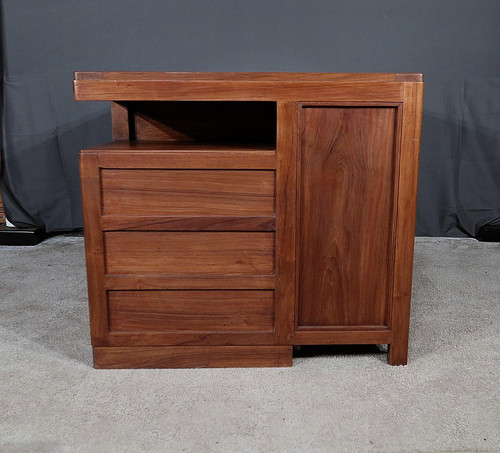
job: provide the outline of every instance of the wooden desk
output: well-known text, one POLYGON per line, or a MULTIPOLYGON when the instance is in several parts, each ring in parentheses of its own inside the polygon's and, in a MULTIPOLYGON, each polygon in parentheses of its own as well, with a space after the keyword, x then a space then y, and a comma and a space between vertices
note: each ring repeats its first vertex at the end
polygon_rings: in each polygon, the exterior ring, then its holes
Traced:
POLYGON ((350 344, 389 344, 388 362, 394 365, 406 364, 407 357, 419 143, 422 112, 423 80, 420 74, 180 73, 75 72, 74 91, 76 100, 112 100, 113 142, 81 152, 81 173, 92 341, 96 368, 242 366, 291 366, 293 345, 350 344))

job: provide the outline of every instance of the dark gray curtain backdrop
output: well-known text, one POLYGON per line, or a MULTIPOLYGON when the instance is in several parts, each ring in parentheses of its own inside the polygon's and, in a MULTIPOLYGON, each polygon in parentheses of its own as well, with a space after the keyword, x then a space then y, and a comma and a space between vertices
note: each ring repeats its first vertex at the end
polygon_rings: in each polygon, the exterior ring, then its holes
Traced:
POLYGON ((74 102, 72 98, 72 73, 76 70, 251 71, 344 72, 424 72, 426 81, 418 200, 417 235, 437 236, 474 235, 484 223, 500 223, 500 0, 278 0, 219 0, 203 1, 181 0, 2 0, 3 86, 3 131, 1 192, 8 218, 18 226, 37 225, 51 231, 82 227, 78 166, 78 149, 111 140, 109 104, 74 102))

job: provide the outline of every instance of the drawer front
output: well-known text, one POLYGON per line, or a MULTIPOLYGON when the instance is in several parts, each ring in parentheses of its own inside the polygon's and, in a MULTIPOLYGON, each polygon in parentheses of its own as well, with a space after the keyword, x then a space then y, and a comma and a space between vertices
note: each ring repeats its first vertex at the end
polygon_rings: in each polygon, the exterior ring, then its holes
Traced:
POLYGON ((191 216, 202 215, 262 216, 275 214, 275 171, 231 170, 154 170, 122 169, 103 169, 101 173, 102 183, 102 207, 104 215, 187 215, 191 216))
POLYGON ((189 291, 108 291, 108 305, 109 327, 110 332, 161 332, 184 331, 269 331, 273 329, 274 319, 273 311, 274 299, 274 291, 270 290, 240 291, 189 291))
POLYGON ((202 274, 237 275, 248 274, 269 275, 274 273, 275 233, 263 232, 145 232, 128 231, 126 232, 104 232, 105 246, 106 274, 202 274))

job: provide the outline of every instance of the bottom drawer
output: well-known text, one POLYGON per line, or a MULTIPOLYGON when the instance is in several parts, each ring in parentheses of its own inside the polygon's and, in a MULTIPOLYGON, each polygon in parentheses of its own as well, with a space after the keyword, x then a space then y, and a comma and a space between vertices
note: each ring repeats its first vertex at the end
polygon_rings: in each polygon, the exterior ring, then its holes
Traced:
POLYGON ((274 290, 214 290, 210 291, 200 290, 191 291, 183 290, 146 290, 144 291, 108 291, 108 319, 110 332, 146 332, 189 331, 269 331, 273 329, 274 323, 274 290))

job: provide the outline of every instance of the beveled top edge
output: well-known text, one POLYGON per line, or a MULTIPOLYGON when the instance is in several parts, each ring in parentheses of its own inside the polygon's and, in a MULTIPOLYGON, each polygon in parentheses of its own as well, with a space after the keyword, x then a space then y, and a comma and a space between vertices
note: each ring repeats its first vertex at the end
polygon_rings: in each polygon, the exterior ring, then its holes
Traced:
POLYGON ((276 151, 276 147, 268 144, 215 143, 199 142, 158 141, 142 140, 133 141, 125 140, 119 140, 110 142, 87 148, 81 150, 81 153, 108 152, 169 152, 169 153, 192 151, 190 152, 217 151, 226 152, 235 151, 239 152, 243 151, 250 152, 265 152, 272 156, 276 151))
POLYGON ((74 72, 74 81, 167 81, 183 80, 198 81, 299 81, 314 81, 349 82, 353 83, 360 82, 423 82, 423 74, 419 73, 302 73, 280 72, 154 72, 148 72, 126 71, 121 72, 111 71, 99 71, 95 72, 79 71, 74 72))

